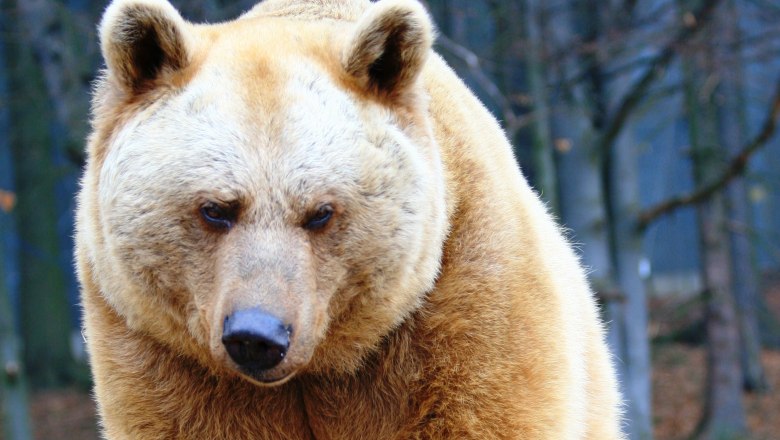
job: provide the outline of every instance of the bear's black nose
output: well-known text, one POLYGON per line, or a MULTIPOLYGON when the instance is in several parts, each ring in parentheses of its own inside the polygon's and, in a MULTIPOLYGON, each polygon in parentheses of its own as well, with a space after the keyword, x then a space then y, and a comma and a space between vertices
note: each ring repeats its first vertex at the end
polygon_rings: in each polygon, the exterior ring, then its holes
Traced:
POLYGON ((291 330, 289 326, 285 326, 279 319, 257 308, 238 310, 224 319, 222 341, 230 357, 244 370, 251 374, 261 370, 266 370, 272 368, 281 363, 288 349, 291 330))

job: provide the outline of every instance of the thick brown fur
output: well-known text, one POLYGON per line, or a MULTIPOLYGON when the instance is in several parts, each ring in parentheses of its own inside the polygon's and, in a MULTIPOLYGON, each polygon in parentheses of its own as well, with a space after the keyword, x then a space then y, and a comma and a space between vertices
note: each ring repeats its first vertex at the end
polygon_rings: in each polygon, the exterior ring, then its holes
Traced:
POLYGON ((596 306, 578 259, 539 199, 518 171, 509 144, 497 123, 443 61, 431 51, 432 29, 423 7, 410 0, 266 0, 236 21, 214 25, 189 24, 164 0, 116 0, 107 11, 100 29, 108 69, 96 92, 88 162, 78 202, 77 258, 85 316, 85 330, 105 437, 111 439, 621 439, 617 384, 596 306), (220 342, 221 322, 232 310, 256 306, 271 311, 296 328, 287 359, 263 377, 245 377, 234 367, 220 342), (198 219, 198 204, 214 199, 242 206, 234 229, 215 233, 198 219), (309 209, 327 201, 336 211, 327 229, 314 233, 299 227, 309 209))

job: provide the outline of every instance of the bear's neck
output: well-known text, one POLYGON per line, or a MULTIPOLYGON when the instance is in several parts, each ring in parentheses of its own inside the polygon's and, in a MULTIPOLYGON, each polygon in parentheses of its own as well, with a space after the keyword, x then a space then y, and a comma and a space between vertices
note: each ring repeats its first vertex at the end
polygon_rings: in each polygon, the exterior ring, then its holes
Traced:
MULTIPOLYGON (((122 420, 126 425, 116 431, 131 433, 131 438, 223 438, 227 430, 233 438, 258 438, 258 433, 266 433, 262 438, 392 438, 406 426, 413 426, 421 413, 420 402, 413 398, 425 382, 421 359, 409 335, 415 316, 385 339, 377 351, 370 356, 362 369, 354 374, 324 377, 304 374, 283 385, 272 388, 258 387, 236 376, 217 376, 196 361, 176 353, 146 335, 130 330, 118 315, 111 312, 98 293, 86 293, 86 301, 101 303, 104 312, 90 315, 88 327, 97 325, 102 330, 90 332, 90 345, 99 344, 102 349, 93 351, 92 362, 96 377, 96 388, 104 420, 122 420)), ((111 438, 124 437, 110 435, 113 428, 107 425, 107 432, 111 438)))
POLYGON ((425 376, 433 373, 424 369, 423 352, 413 343, 411 329, 418 318, 416 313, 385 339, 378 349, 371 354, 359 371, 349 374, 323 376, 303 375, 298 380, 308 422, 312 432, 316 438, 330 439, 343 438, 399 438, 398 433, 417 425, 420 419, 426 415, 418 396, 433 398, 433 394, 423 389, 429 381, 425 376))

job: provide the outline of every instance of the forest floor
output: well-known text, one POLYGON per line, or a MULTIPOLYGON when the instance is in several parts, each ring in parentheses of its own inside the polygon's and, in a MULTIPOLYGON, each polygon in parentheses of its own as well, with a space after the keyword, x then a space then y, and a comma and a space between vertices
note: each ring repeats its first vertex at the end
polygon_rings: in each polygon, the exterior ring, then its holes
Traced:
MULTIPOLYGON (((706 352, 701 340, 701 328, 692 329, 692 324, 700 320, 703 311, 698 300, 677 300, 670 298, 653 300, 650 304, 651 315, 650 335, 658 340, 676 332, 689 343, 671 342, 658 342, 653 345, 653 408, 655 436, 657 440, 681 440, 690 438, 702 416, 705 397, 706 365, 706 352)), ((765 393, 745 393, 744 404, 752 440, 780 440, 780 350, 763 350, 762 361, 769 387, 765 393)), ((780 275, 766 276, 765 300, 770 313, 780 319, 780 275)))
MULTIPOLYGON (((653 408, 656 440, 688 439, 695 429, 703 410, 705 375, 705 350, 701 344, 662 342, 653 345, 653 408)), ((87 391, 68 389, 55 391, 36 392, 32 397, 32 416, 36 440, 90 440, 98 438, 93 403, 87 391)), ((755 440, 780 440, 780 351, 764 350, 763 361, 770 385, 770 391, 764 394, 745 394, 745 404, 750 428, 755 440)), ((700 308, 693 303, 666 299, 651 301, 651 337, 663 336, 693 322, 700 308)), ((775 280, 767 291, 767 302, 776 316, 780 316, 780 278, 775 280)))

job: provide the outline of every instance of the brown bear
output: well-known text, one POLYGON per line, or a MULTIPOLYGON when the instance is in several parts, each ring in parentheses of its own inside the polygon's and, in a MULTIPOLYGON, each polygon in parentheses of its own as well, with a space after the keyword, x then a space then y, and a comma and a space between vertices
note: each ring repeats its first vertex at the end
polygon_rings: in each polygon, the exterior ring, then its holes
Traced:
POLYGON ((268 0, 234 21, 200 26, 185 21, 166 0, 115 0, 107 9, 99 29, 106 69, 96 88, 87 165, 79 198, 76 253, 85 315, 85 331, 104 436, 110 439, 612 439, 621 438, 617 384, 596 306, 577 258, 541 201, 520 175, 509 144, 497 123, 432 49, 433 29, 424 7, 412 0, 268 0))

